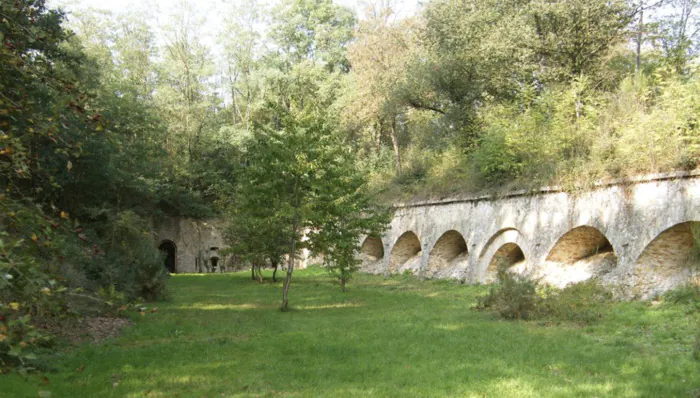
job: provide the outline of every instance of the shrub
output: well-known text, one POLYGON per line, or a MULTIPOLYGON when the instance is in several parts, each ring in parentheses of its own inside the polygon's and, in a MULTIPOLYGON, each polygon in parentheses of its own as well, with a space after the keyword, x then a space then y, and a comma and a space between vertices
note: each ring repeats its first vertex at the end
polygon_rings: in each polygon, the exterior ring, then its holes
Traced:
POLYGON ((589 323, 601 318, 606 308, 606 304, 612 302, 613 297, 611 292, 594 279, 567 285, 564 289, 551 289, 551 293, 543 299, 538 307, 538 317, 556 320, 570 321, 582 323, 589 323))
POLYGON ((664 299, 669 302, 677 304, 685 304, 692 305, 700 307, 700 286, 692 283, 688 283, 669 291, 664 294, 664 299))
POLYGON ((47 345, 50 341, 50 337, 45 333, 33 326, 30 322, 30 317, 20 303, 13 302, 11 303, 0 303, 0 373, 4 373, 14 368, 23 373, 34 369, 38 366, 37 361, 37 353, 41 347, 47 345))
POLYGON ((698 361, 700 361, 700 330, 696 333, 695 340, 693 350, 693 358, 698 361))
POLYGON ((95 265, 98 269, 100 286, 107 288, 113 285, 120 291, 125 293, 129 299, 143 298, 149 302, 166 296, 166 282, 169 275, 163 265, 163 255, 153 246, 146 222, 132 211, 124 211, 111 218, 109 235, 105 243, 105 255, 99 258, 95 265))
POLYGON ((479 310, 492 310, 505 319, 549 319, 559 321, 569 321, 583 323, 589 323, 601 318, 608 303, 613 302, 612 294, 596 280, 591 280, 568 285, 563 289, 559 289, 546 285, 542 285, 536 280, 501 270, 498 274, 498 283, 491 288, 488 294, 477 298, 477 304, 475 308, 479 310))
POLYGON ((492 287, 487 295, 477 298, 477 303, 476 308, 480 310, 490 309, 500 314, 503 318, 510 319, 528 319, 536 310, 540 298, 537 293, 538 282, 529 278, 503 271, 499 271, 498 276, 499 280, 498 284, 492 287))

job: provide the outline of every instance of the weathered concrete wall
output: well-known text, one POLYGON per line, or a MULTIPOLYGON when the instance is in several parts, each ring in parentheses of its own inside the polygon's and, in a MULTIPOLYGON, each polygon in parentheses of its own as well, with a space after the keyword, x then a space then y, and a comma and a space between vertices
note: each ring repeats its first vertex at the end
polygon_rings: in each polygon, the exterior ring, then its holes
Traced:
POLYGON ((388 231, 381 238, 384 256, 378 259, 377 241, 375 237, 371 256, 363 244, 362 255, 365 272, 393 273, 407 270, 424 277, 450 277, 472 282, 489 282, 494 279, 497 266, 508 267, 513 271, 541 278, 546 282, 560 286, 598 276, 630 297, 648 298, 689 280, 688 257, 694 241, 689 228, 692 222, 700 222, 700 172, 648 176, 632 180, 599 184, 592 190, 573 194, 550 187, 535 193, 518 192, 500 197, 480 197, 400 205, 388 231))
MULTIPOLYGON (((227 222, 223 219, 196 220, 188 218, 171 217, 159 222, 154 222, 153 229, 155 233, 154 243, 157 247, 167 240, 174 243, 176 247, 176 254, 175 267, 176 273, 210 272, 203 266, 197 268, 197 263, 207 262, 211 268, 211 257, 215 256, 220 258, 217 268, 217 272, 232 270, 241 266, 234 255, 223 256, 220 252, 228 247, 223 237, 227 222), (211 248, 219 248, 213 252, 211 248)), ((304 269, 309 264, 319 263, 319 259, 313 256, 305 249, 300 252, 295 268, 304 269)), ((286 269, 286 260, 280 267, 286 269)))
POLYGON ((166 240, 172 241, 176 247, 176 255, 175 268, 177 273, 194 273, 199 271, 196 266, 196 257, 211 261, 211 257, 217 253, 210 250, 213 246, 223 250, 226 246, 223 239, 223 234, 225 227, 225 221, 216 219, 208 220, 196 220, 185 218, 168 218, 154 224, 154 230, 156 235, 154 240, 157 247, 166 240))

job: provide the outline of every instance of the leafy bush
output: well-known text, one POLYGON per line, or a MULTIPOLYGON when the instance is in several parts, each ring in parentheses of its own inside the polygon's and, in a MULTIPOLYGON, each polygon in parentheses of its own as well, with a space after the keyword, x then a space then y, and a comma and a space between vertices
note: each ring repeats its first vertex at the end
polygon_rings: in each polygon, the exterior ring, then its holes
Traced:
POLYGON ((696 334, 695 339, 693 350, 693 358, 698 361, 700 361, 700 332, 699 330, 696 334))
POLYGON ((151 237, 146 222, 132 211, 124 211, 111 218, 109 224, 109 234, 104 244, 105 248, 105 255, 96 261, 100 276, 99 281, 102 287, 116 286, 117 290, 126 294, 129 299, 142 298, 149 302, 166 296, 166 283, 168 274, 163 264, 163 255, 152 244, 151 237))
POLYGON ((540 301, 538 312, 539 317, 583 323, 590 323, 602 317, 606 309, 606 304, 612 302, 613 297, 611 292, 594 279, 567 285, 564 289, 550 289, 550 294, 540 301))
POLYGON ((684 304, 695 305, 700 306, 700 286, 692 283, 689 283, 682 286, 676 288, 665 293, 664 298, 666 301, 678 304, 684 304))
POLYGON ((498 281, 485 296, 477 297, 477 304, 475 308, 479 310, 491 310, 496 312, 505 319, 549 319, 559 321, 569 321, 583 323, 589 323, 601 318, 605 311, 606 305, 612 301, 612 294, 596 280, 592 280, 571 284, 562 289, 540 284, 538 280, 500 270, 498 274, 498 281))
POLYGON ((37 362, 37 352, 43 346, 47 345, 50 341, 50 336, 39 330, 30 323, 30 316, 26 314, 20 303, 14 302, 10 303, 0 303, 0 373, 6 372, 13 368, 17 368, 22 373, 32 370, 38 366, 37 362))
POLYGON ((477 304, 476 308, 482 310, 489 309, 499 313, 504 319, 528 319, 536 312, 540 298, 537 293, 538 282, 529 278, 504 271, 499 271, 498 276, 499 281, 496 285, 492 287, 487 295, 477 298, 477 304))

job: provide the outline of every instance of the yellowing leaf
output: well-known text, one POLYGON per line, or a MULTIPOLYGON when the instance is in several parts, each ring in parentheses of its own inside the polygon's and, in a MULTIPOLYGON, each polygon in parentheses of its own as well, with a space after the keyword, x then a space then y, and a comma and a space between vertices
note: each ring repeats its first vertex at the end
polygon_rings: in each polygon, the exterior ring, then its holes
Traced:
POLYGON ((61 211, 60 216, 61 218, 66 219, 68 218, 68 213, 64 212, 66 211, 61 211))
POLYGON ((18 310, 20 306, 20 304, 16 302, 13 302, 8 305, 14 310, 18 310))
POLYGON ((66 167, 69 172, 70 172, 73 166, 71 161, 68 161, 66 167))
POLYGON ((31 239, 36 242, 38 239, 37 235, 36 234, 32 234, 31 239))

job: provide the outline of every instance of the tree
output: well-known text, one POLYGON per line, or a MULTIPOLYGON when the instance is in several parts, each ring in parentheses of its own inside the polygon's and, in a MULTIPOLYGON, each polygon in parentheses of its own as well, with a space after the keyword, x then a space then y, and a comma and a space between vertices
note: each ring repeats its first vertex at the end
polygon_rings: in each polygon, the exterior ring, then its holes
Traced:
POLYGON ((356 21, 353 11, 349 8, 337 5, 330 0, 285 0, 279 6, 273 18, 273 24, 270 36, 276 45, 284 63, 289 66, 301 63, 306 60, 323 65, 329 72, 338 71, 347 72, 349 66, 345 54, 345 49, 353 37, 353 31, 356 21))
POLYGON ((388 133, 393 148, 396 176, 402 175, 401 152, 397 119, 404 113, 408 102, 403 97, 409 63, 416 56, 416 25, 414 20, 392 22, 393 10, 385 5, 378 8, 370 8, 369 17, 360 23, 356 40, 348 49, 348 57, 352 66, 352 77, 351 84, 355 87, 354 95, 345 99, 344 115, 347 124, 357 124, 368 131, 377 152, 380 150, 382 135, 388 133))
POLYGON ((224 64, 223 76, 230 92, 231 104, 232 124, 243 128, 246 134, 250 133, 253 111, 261 95, 263 84, 259 71, 263 68, 262 58, 264 54, 264 41, 259 25, 265 22, 265 18, 262 14, 261 6, 256 0, 243 5, 235 6, 225 20, 225 28, 220 40, 224 43, 224 64))
POLYGON ((610 50, 627 38, 627 30, 635 15, 635 11, 626 0, 576 0, 564 2, 557 2, 546 0, 535 0, 530 2, 528 23, 532 28, 534 35, 528 45, 533 52, 539 65, 538 72, 542 79, 550 79, 569 82, 583 74, 598 81, 600 71, 604 65, 604 59, 610 50))
POLYGON ((696 0, 670 0, 667 5, 671 11, 669 14, 660 18, 658 27, 659 31, 658 39, 665 61, 677 73, 682 74, 687 73, 686 68, 688 61, 698 54, 700 47, 698 40, 700 37, 700 18, 697 14, 700 9, 700 3, 696 0))
MULTIPOLYGON (((271 242, 277 242, 276 230, 285 237, 288 262, 281 307, 283 311, 288 309, 288 294, 298 252, 305 247, 317 252, 326 251, 331 255, 335 263, 347 266, 350 241, 355 240, 355 248, 359 242, 359 232, 369 232, 368 222, 359 220, 366 214, 372 212, 367 198, 358 191, 362 181, 358 176, 351 152, 343 149, 328 120, 312 113, 288 113, 277 110, 270 111, 281 115, 279 130, 261 126, 256 127, 247 150, 248 156, 238 197, 245 198, 240 208, 248 226, 259 227, 263 234, 272 233, 271 242)), ((248 248, 257 243, 247 239, 248 248)), ((253 253, 259 254, 261 250, 253 249, 253 253)))
POLYGON ((214 96, 210 86, 212 80, 213 70, 208 48, 199 39, 202 20, 198 16, 195 9, 183 2, 172 16, 170 24, 165 28, 166 45, 164 49, 163 60, 160 65, 161 73, 161 84, 158 88, 156 99, 161 114, 168 123, 168 135, 166 146, 172 155, 179 157, 183 167, 187 162, 194 157, 206 124, 209 112, 217 105, 218 100, 214 96))

